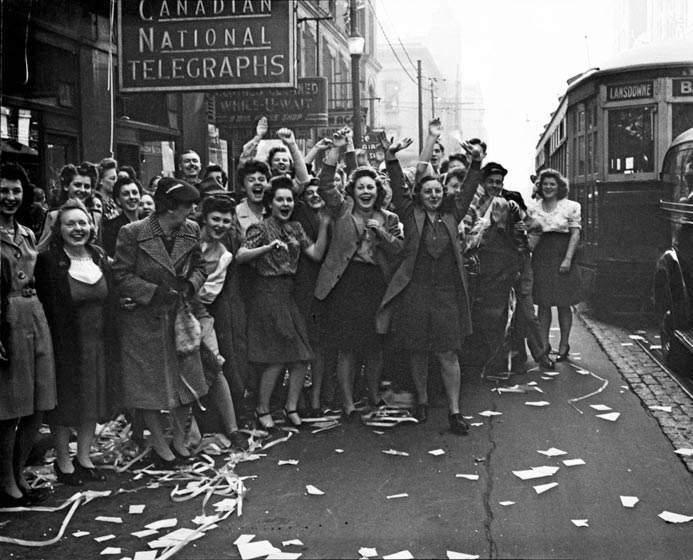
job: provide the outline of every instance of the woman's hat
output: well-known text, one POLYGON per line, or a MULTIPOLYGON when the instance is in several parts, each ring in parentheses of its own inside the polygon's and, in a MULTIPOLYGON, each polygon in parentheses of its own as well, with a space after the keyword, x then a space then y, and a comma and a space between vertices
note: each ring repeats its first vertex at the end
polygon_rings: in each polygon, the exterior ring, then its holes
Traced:
POLYGON ((155 201, 166 198, 181 202, 195 202, 199 201, 200 197, 199 191, 192 185, 185 181, 169 177, 163 177, 158 182, 154 197, 155 201))

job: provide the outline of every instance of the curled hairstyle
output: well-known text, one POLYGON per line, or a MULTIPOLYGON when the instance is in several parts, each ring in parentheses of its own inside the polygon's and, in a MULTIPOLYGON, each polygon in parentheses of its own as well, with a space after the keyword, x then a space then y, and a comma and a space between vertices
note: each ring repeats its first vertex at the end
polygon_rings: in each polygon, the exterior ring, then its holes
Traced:
POLYGON ((73 164, 67 164, 60 170, 60 182, 61 186, 60 195, 58 203, 61 204, 69 199, 67 190, 70 184, 77 175, 85 176, 90 179, 90 187, 92 192, 95 190, 98 174, 96 166, 89 162, 84 162, 77 166, 73 164))
POLYGON ((101 160, 98 165, 98 173, 99 179, 102 179, 106 171, 113 169, 117 170, 118 164, 116 160, 112 158, 108 157, 101 160))
POLYGON ((436 177, 432 175, 428 174, 421 178, 415 186, 412 193, 415 201, 420 204, 421 200, 420 196, 423 185, 427 183, 432 181, 438 183, 442 187, 441 181, 436 177))
POLYGON ((216 172, 221 172, 222 184, 226 188, 228 181, 228 176, 221 166, 217 164, 211 164, 207 166, 207 167, 204 173, 203 180, 210 176, 211 173, 216 172))
POLYGON ((205 218, 213 212, 228 213, 235 214, 235 204, 229 196, 211 196, 204 199, 201 205, 201 215, 205 218))
POLYGON ((467 174, 465 170, 460 168, 454 168, 448 171, 445 177, 445 186, 449 183, 451 179, 456 178, 462 184, 465 179, 467 174))
POLYGON ((281 189, 287 189, 293 194, 293 182, 291 178, 282 174, 281 176, 274 177, 269 181, 269 186, 265 191, 263 195, 263 205, 266 211, 269 213, 271 212, 271 205, 277 191, 281 189))
POLYGON ((58 209, 56 219, 52 226, 51 232, 50 243, 50 248, 61 248, 65 245, 61 235, 62 217, 67 211, 75 209, 80 210, 86 215, 90 230, 90 234, 86 245, 90 250, 96 237, 96 230, 91 215, 82 201, 75 199, 69 199, 58 209))
POLYGON ((30 217, 31 208, 34 201, 34 189, 31 184, 24 168, 18 164, 12 163, 3 163, 0 167, 0 178, 10 181, 19 181, 22 189, 22 201, 15 215, 15 220, 23 225, 29 226, 32 223, 30 217))
POLYGON ((294 170, 293 160, 291 159, 289 150, 286 146, 283 145, 279 146, 275 146, 270 149, 268 155, 267 160, 267 164, 271 171, 272 165, 272 161, 275 155, 280 152, 286 152, 289 157, 290 163, 289 174, 293 176, 294 170))
POLYGON ((262 173, 266 178, 268 182, 271 177, 270 167, 266 162, 259 160, 251 159, 239 166, 237 173, 237 181, 238 179, 237 190, 244 190, 244 182, 246 177, 257 172, 262 173))
POLYGON ((369 177, 375 181, 377 192, 376 199, 374 205, 374 210, 381 210, 386 194, 381 180, 376 170, 369 166, 362 166, 357 168, 352 172, 345 190, 346 194, 353 199, 354 195, 355 186, 358 180, 364 177, 369 177))
POLYGON ((537 194, 542 200, 544 197, 542 184, 545 178, 554 178, 557 183, 557 199, 561 200, 562 199, 567 198, 569 191, 569 187, 567 179, 558 171, 550 168, 547 168, 540 171, 537 180, 537 194))
POLYGON ((120 192, 125 185, 135 184, 141 197, 143 190, 142 186, 139 180, 135 179, 134 180, 129 177, 121 177, 115 182, 112 195, 113 199, 117 201, 120 195, 120 192))

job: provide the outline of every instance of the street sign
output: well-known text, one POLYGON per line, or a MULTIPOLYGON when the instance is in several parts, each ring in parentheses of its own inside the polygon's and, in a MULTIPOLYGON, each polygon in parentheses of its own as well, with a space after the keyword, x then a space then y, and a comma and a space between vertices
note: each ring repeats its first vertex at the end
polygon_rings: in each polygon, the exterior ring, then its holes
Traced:
POLYGON ((263 116, 267 117, 270 128, 275 127, 287 126, 293 129, 326 126, 328 122, 327 103, 327 77, 306 77, 298 79, 297 88, 225 91, 216 93, 216 121, 219 126, 229 126, 250 129, 254 129, 256 122, 263 116))
POLYGON ((118 46, 120 90, 124 92, 187 91, 243 89, 267 87, 278 88, 295 86, 295 16, 293 0, 280 1, 274 0, 119 0, 119 42, 118 46))

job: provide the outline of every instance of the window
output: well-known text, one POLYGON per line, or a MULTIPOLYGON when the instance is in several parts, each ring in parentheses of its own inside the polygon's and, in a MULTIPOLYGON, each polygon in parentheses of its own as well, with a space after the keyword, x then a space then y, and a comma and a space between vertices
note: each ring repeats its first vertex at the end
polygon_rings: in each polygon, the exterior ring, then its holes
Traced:
POLYGON ((611 110, 608 115, 608 140, 609 174, 627 174, 647 172, 654 172, 654 106, 645 106, 611 110))
POLYGON ((680 134, 693 126, 693 104, 675 103, 677 104, 672 104, 672 141, 680 134))

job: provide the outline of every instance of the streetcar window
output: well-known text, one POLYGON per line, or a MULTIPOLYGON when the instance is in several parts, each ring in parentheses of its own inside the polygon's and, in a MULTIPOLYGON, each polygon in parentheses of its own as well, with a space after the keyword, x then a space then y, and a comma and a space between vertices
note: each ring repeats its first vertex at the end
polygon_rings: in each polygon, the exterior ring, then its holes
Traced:
POLYGON ((610 110, 608 116, 608 131, 609 173, 629 174, 654 171, 654 106, 647 106, 610 110))
POLYGON ((685 131, 693 126, 693 104, 689 103, 676 103, 672 105, 672 140, 685 131))

